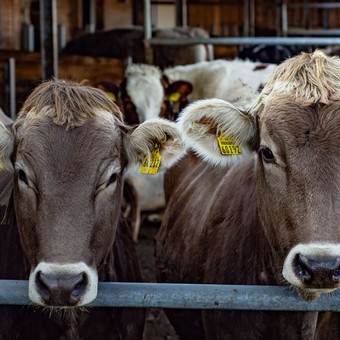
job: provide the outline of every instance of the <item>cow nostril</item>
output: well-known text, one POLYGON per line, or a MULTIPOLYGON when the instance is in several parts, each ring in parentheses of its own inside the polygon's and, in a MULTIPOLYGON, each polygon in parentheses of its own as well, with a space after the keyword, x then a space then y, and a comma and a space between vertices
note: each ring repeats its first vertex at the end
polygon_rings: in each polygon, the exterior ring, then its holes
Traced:
POLYGON ((71 295, 72 299, 78 300, 85 292, 88 284, 88 279, 86 273, 82 272, 84 273, 79 274, 77 278, 79 279, 76 281, 71 295))
POLYGON ((328 256, 308 256, 298 253, 295 257, 293 262, 293 266, 295 274, 300 281, 305 284, 313 288, 327 289, 331 288, 332 289, 336 288, 340 283, 340 257, 328 256))
POLYGON ((301 254, 297 254, 295 257, 294 262, 294 269, 295 273, 303 282, 307 283, 311 281, 312 279, 312 271, 308 264, 308 260, 305 256, 301 254))
POLYGON ((48 282, 45 282, 44 277, 44 275, 39 271, 36 276, 36 285, 39 292, 44 301, 47 302, 50 300, 51 292, 49 287, 48 282))
POLYGON ((47 275, 39 271, 36 275, 36 284, 37 290, 43 300, 47 304, 57 306, 71 306, 75 305, 79 302, 86 292, 89 280, 85 272, 82 272, 76 275, 72 276, 53 276, 47 275))

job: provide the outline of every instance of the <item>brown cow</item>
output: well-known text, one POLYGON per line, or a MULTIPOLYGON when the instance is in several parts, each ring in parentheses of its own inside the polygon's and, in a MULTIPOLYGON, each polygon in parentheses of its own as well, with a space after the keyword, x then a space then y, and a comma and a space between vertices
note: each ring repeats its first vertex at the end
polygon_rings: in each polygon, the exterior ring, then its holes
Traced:
POLYGON ((156 144, 162 159, 159 168, 165 168, 173 162, 181 151, 181 140, 174 123, 159 119, 152 120, 133 129, 125 125, 119 108, 100 90, 80 84, 58 80, 41 83, 26 101, 17 119, 11 128, 0 125, 0 161, 6 169, 14 169, 13 193, 9 206, 14 206, 16 226, 1 230, 0 278, 29 279, 28 296, 33 303, 44 308, 37 309, 14 307, 1 307, 1 338, 38 339, 141 339, 143 330, 145 312, 141 309, 82 308, 96 298, 98 281, 140 281, 141 277, 130 232, 121 212, 123 173, 129 164, 140 166, 152 153, 156 144))
MULTIPOLYGON (((286 61, 277 68, 249 112, 243 111, 229 103, 219 99, 202 100, 192 104, 184 110, 179 120, 184 139, 191 150, 202 157, 203 161, 191 151, 166 176, 166 196, 168 201, 162 224, 156 239, 156 258, 158 282, 275 285, 289 285, 295 288, 302 299, 313 300, 321 294, 333 291, 340 286, 340 234, 339 230, 340 182, 340 58, 328 57, 318 50, 311 54, 304 53, 286 61), (216 140, 221 136, 221 150, 216 140)), ((314 339, 318 312, 211 311, 169 310, 167 314, 182 339, 314 339)))
MULTIPOLYGON (((131 58, 134 63, 145 63, 144 34, 144 28, 140 26, 132 26, 130 27, 120 27, 109 30, 97 31, 93 33, 87 33, 75 38, 67 43, 61 52, 62 55, 78 55, 100 57, 127 58, 131 58)), ((152 56, 153 64, 163 68, 178 65, 189 64, 205 60, 214 60, 214 51, 212 45, 196 44, 189 44, 187 45, 153 45, 152 50, 152 56)), ((171 39, 184 38, 188 39, 201 38, 209 38, 208 32, 201 28, 197 27, 175 27, 168 29, 158 28, 152 30, 152 36, 155 38, 171 39)))

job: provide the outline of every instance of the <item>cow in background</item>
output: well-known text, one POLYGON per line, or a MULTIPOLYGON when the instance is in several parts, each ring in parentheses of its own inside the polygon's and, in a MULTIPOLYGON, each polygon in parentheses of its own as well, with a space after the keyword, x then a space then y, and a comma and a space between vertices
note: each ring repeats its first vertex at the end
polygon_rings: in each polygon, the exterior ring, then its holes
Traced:
POLYGON ((188 98, 193 90, 193 86, 190 82, 181 80, 171 82, 167 76, 163 75, 162 71, 156 66, 144 64, 132 64, 126 68, 125 77, 121 85, 121 93, 120 98, 122 102, 126 122, 130 124, 137 124, 156 117, 163 117, 172 120, 176 119, 180 110, 184 108, 188 103, 188 98))
MULTIPOLYGON (((340 188, 340 58, 328 57, 319 50, 311 54, 305 53, 287 60, 276 68, 254 104, 247 111, 220 99, 201 100, 189 105, 182 113, 178 122, 189 151, 166 175, 165 184, 167 203, 161 226, 156 238, 156 261, 158 282, 266 285, 287 285, 292 287, 302 299, 309 301, 340 287, 340 235, 339 230, 340 188)), ((165 310, 170 320, 182 339, 286 339, 315 339, 318 312, 277 312, 210 310, 165 310)), ((317 331, 322 338, 322 325, 317 331)))
POLYGON ((174 96, 175 90, 171 90, 171 96, 183 102, 180 109, 183 109, 188 102, 208 98, 218 98, 227 100, 231 102, 236 102, 241 101, 245 103, 251 104, 267 81, 271 72, 278 66, 274 64, 265 64, 257 62, 245 61, 236 59, 228 61, 224 60, 205 61, 193 64, 173 67, 165 69, 162 73, 157 66, 138 64, 133 64, 127 67, 125 72, 126 82, 126 94, 137 112, 140 122, 152 117, 159 116, 162 112, 164 96, 164 89, 163 82, 165 78, 168 86, 179 84, 185 82, 186 86, 174 96))
POLYGON ((187 99, 191 102, 201 99, 212 98, 218 98, 233 102, 237 101, 241 95, 250 103, 255 99, 259 92, 268 80, 270 75, 277 65, 275 64, 265 64, 258 62, 246 61, 238 59, 230 60, 219 59, 210 62, 205 61, 189 65, 178 66, 165 69, 163 73, 167 76, 170 82, 181 80, 189 81, 193 86, 193 90, 187 99))
MULTIPOLYGON (((188 102, 187 98, 192 90, 192 86, 189 82, 183 81, 174 82, 170 84, 166 76, 162 76, 161 70, 157 67, 142 64, 129 66, 125 75, 127 76, 119 86, 111 82, 105 80, 94 83, 93 86, 98 88, 104 91, 110 99, 114 101, 121 109, 124 114, 124 121, 128 124, 133 126, 142 123, 147 120, 158 117, 164 118, 171 121, 175 121, 181 109, 185 107, 188 102), (159 93, 161 112, 154 110, 149 106, 154 104, 152 99, 156 97, 159 93), (139 96, 139 87, 143 87, 143 93, 147 93, 146 97, 139 96), (132 99, 128 93, 131 88, 132 99), (144 109, 137 112, 137 107, 144 109), (138 105, 133 104, 132 98, 138 105)), ((163 172, 151 175, 140 174, 135 169, 126 173, 124 180, 124 201, 123 208, 124 214, 132 229, 133 240, 137 242, 141 222, 143 220, 142 215, 146 216, 148 220, 155 223, 159 223, 161 219, 161 213, 164 208, 165 201, 164 196, 164 191, 163 172)))
POLYGON ((0 279, 28 279, 28 296, 32 303, 42 308, 11 306, 0 306, 0 338, 38 339, 142 339, 145 311, 134 308, 85 308, 97 298, 98 281, 120 282, 134 282, 142 280, 130 230, 121 213, 123 176, 128 166, 143 166, 148 169, 153 160, 151 155, 157 144, 157 151, 162 160, 157 164, 161 169, 171 165, 182 154, 182 140, 174 123, 160 119, 150 120, 134 129, 126 125, 118 108, 102 91, 91 87, 61 80, 52 80, 39 85, 25 102, 14 124, 8 127, 0 123, 0 161, 3 167, 14 173, 10 198, 5 219, 12 224, 1 229, 0 265, 0 279))
MULTIPOLYGON (((144 38, 144 27, 134 26, 130 27, 117 28, 110 30, 84 34, 68 42, 61 52, 62 55, 78 55, 98 57, 109 57, 132 60, 133 63, 145 63, 144 38)), ((205 60, 213 60, 214 58, 212 45, 196 44, 180 45, 175 46, 171 45, 167 46, 157 45, 153 46, 153 64, 162 68, 184 64, 189 64, 205 60)), ((177 27, 169 29, 153 29, 153 37, 170 39, 179 38, 209 38, 209 34, 204 29, 196 27, 177 27)))
MULTIPOLYGON (((175 112, 173 120, 177 118, 177 114, 191 101, 213 97, 226 99, 242 107, 248 107, 256 97, 259 91, 268 79, 270 72, 277 66, 272 64, 267 65, 260 63, 238 60, 228 61, 222 60, 209 61, 165 69, 163 73, 157 66, 142 64, 133 64, 127 67, 125 73, 125 80, 122 85, 121 99, 123 103, 126 120, 132 122, 143 121, 160 115, 169 118, 169 112, 175 112)), ((135 186, 139 196, 143 198, 141 204, 141 211, 163 211, 165 204, 163 174, 145 177, 139 174, 133 173, 128 177, 135 186)), ((158 214, 151 216, 154 221, 160 220, 161 216, 158 214)))
MULTIPOLYGON (((173 66, 190 64, 202 61, 210 61, 214 60, 214 53, 213 46, 209 44, 193 44, 189 45, 162 45, 153 45, 153 64, 158 66, 162 69, 173 66)), ((191 39, 198 38, 209 38, 210 36, 208 32, 201 28, 197 27, 176 27, 169 29, 155 29, 152 35, 156 38, 172 39, 183 38, 191 39)))
POLYGON ((270 45, 266 45, 260 44, 262 45, 257 45, 249 47, 244 47, 238 54, 237 58, 241 59, 254 61, 266 63, 270 63, 279 64, 288 58, 292 57, 302 52, 311 52, 316 49, 314 45, 314 47, 310 46, 296 46, 270 45))

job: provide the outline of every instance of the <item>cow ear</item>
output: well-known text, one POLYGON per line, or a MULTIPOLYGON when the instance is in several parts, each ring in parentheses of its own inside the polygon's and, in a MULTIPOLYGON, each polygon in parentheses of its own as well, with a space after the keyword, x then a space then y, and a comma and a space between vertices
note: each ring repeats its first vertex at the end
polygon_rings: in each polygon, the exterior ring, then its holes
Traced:
POLYGON ((173 102, 177 102, 186 99, 189 94, 193 91, 193 86, 190 82, 179 80, 181 81, 176 81, 172 83, 165 89, 165 93, 168 99, 173 102))
POLYGON ((186 145, 206 160, 215 165, 228 166, 237 162, 250 155, 256 146, 256 140, 257 130, 254 117, 240 110, 228 102, 220 99, 208 99, 194 102, 185 108, 178 119, 178 123, 182 132, 183 138, 186 145))
POLYGON ((125 148, 129 162, 129 166, 138 167, 142 173, 148 173, 153 174, 171 167, 184 154, 185 150, 180 133, 176 124, 167 120, 159 118, 155 118, 146 121, 138 126, 131 134, 126 136, 125 143, 125 148), (156 162, 156 169, 154 166, 156 162))
POLYGON ((3 123, 0 122, 0 172, 4 170, 6 170, 10 172, 13 171, 13 166, 11 160, 11 156, 13 151, 14 145, 14 135, 11 126, 6 127, 3 123))

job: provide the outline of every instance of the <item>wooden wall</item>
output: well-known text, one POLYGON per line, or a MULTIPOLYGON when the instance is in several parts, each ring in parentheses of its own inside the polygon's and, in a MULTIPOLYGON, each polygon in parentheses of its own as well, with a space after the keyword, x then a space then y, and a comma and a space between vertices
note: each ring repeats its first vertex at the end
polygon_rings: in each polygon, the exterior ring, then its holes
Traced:
MULTIPOLYGON (((216 5, 219 0, 209 0, 196 0, 196 4, 188 0, 188 25, 202 27, 215 36, 244 36, 245 10, 243 1, 231 0, 221 0, 222 5, 216 5)), ((39 30, 39 0, 0 0, 0 30, 3 42, 0 46, 0 68, 8 56, 6 53, 14 50, 21 51, 21 28, 23 24, 32 24, 39 30)), ((122 61, 115 60, 108 60, 104 58, 81 58, 81 60, 60 59, 60 76, 66 77, 70 79, 81 80, 76 77, 87 78, 91 81, 106 79, 119 82, 122 78, 125 65, 122 61)), ((132 25, 132 6, 138 0, 96 0, 96 17, 97 29, 110 29, 116 27, 128 26, 132 25)), ((333 9, 329 11, 315 8, 308 10, 289 8, 288 13, 288 21, 289 27, 320 29, 324 27, 340 29, 340 9, 333 9)), ((57 0, 57 16, 58 24, 64 28, 66 42, 84 33, 83 12, 82 6, 83 0, 57 0)), ((255 23, 258 36, 267 35, 275 35, 279 26, 277 6, 279 0, 275 1, 255 0, 255 23)), ((20 51, 19 55, 15 55, 17 62, 17 74, 21 76, 22 80, 33 82, 39 79, 39 58, 32 60, 20 51)), ((238 46, 215 46, 215 58, 232 58, 236 56, 238 51, 238 46)), ((164 22, 162 16, 167 15, 168 11, 160 10, 152 10, 153 15, 160 15, 152 21, 160 25, 164 22)), ((3 106, 3 80, 1 75, 0 80, 0 106, 3 106)), ((297 4, 306 0, 287 0, 288 4, 297 4)), ((143 19, 143 9, 141 5, 137 16, 143 19)), ((23 82, 22 89, 28 89, 27 83, 23 82)), ((36 39, 39 43, 39 35, 37 30, 36 39)), ((317 2, 319 0, 313 0, 308 3, 317 2)), ((37 53, 40 47, 36 46, 37 53)), ((169 6, 168 0, 165 6, 169 6)))
POLYGON ((103 9, 104 7, 103 16, 103 23, 104 23, 103 27, 106 29, 110 29, 115 27, 128 26, 132 26, 132 1, 130 0, 121 1, 103 0, 103 9))
MULTIPOLYGON (((35 27, 37 35, 39 30, 39 0, 0 0, 0 28, 3 38, 3 43, 0 48, 4 49, 19 50, 21 47, 20 40, 22 24, 31 24, 35 27)), ((116 0, 96 0, 96 5, 97 27, 100 29, 109 29, 115 27, 132 25, 132 4, 131 0, 120 1, 116 0)), ((84 33, 82 14, 82 0, 57 0, 57 23, 64 27, 66 42, 75 37, 84 33)), ((36 36, 37 42, 40 38, 36 36)))
POLYGON ((10 49, 20 49, 20 29, 21 23, 20 25, 21 20, 20 13, 20 4, 21 0, 0 0, 0 19, 1 29, 3 41, 3 47, 10 49))

